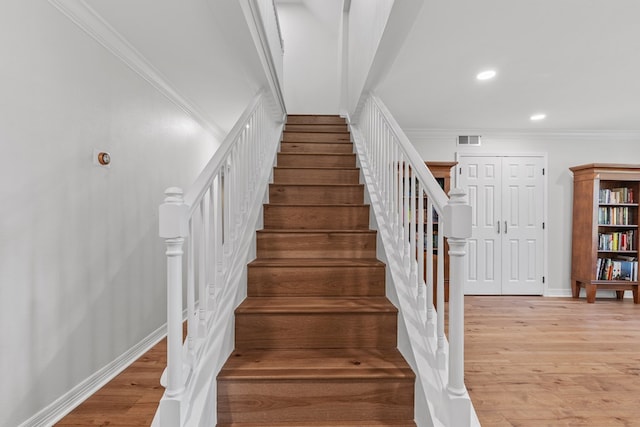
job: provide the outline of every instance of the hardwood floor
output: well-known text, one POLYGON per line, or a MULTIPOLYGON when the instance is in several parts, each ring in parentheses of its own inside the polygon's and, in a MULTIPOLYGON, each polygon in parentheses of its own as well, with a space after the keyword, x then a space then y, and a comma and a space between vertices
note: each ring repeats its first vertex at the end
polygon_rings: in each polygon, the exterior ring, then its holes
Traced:
MULTIPOLYGON (((595 304, 587 304, 585 299, 528 297, 466 297, 466 384, 483 427, 531 427, 558 426, 627 427, 640 426, 640 308, 630 300, 598 299, 595 304)), ((150 424, 163 390, 158 381, 165 364, 164 340, 129 368, 61 421, 57 426, 137 426, 150 424)))
POLYGON ((120 427, 147 426, 151 424, 164 389, 160 384, 160 377, 166 365, 166 337, 111 381, 56 424, 61 427, 98 426, 120 427))
POLYGON ((482 425, 494 427, 511 426, 591 426, 596 427, 619 426, 640 426, 640 309, 629 299, 623 301, 600 299, 594 304, 587 304, 585 299, 528 297, 466 297, 466 351, 465 378, 468 389, 482 425))

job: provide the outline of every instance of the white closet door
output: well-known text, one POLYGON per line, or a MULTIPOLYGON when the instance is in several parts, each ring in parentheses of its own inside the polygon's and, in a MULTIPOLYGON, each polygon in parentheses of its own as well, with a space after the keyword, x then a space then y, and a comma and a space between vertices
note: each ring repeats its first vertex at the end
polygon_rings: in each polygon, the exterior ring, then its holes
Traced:
POLYGON ((502 162, 502 185, 503 189, 502 214, 503 225, 502 234, 502 294, 514 294, 541 295, 543 291, 542 275, 543 263, 543 211, 544 197, 543 159, 539 157, 503 157, 502 162))
POLYGON ((518 294, 537 295, 543 294, 543 281, 544 234, 543 227, 544 197, 543 156, 508 157, 502 156, 473 156, 461 155, 459 159, 458 176, 458 185, 467 192, 472 209, 472 236, 469 240, 468 251, 468 267, 466 273, 465 294, 484 295, 518 294))
POLYGON ((465 285, 465 294, 492 295, 500 294, 502 281, 500 264, 502 247, 500 229, 500 215, 502 191, 501 186, 501 159, 492 157, 467 157, 461 167, 462 179, 461 186, 467 192, 472 210, 472 236, 468 242, 468 260, 467 279, 465 285))

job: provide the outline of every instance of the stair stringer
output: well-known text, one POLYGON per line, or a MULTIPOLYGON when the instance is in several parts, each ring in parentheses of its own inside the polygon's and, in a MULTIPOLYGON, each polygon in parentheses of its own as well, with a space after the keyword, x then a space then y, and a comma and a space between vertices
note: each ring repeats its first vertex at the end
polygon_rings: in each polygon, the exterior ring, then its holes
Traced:
MULTIPOLYGON (((415 407, 415 421, 418 427, 453 427, 449 421, 451 409, 447 391, 447 368, 438 368, 438 360, 448 356, 448 340, 444 344, 444 354, 437 354, 437 339, 432 331, 437 331, 437 316, 434 317, 431 325, 427 325, 426 307, 420 307, 417 289, 411 285, 410 270, 405 266, 400 254, 394 247, 397 239, 393 237, 390 227, 384 216, 377 187, 365 152, 363 148, 364 144, 362 135, 357 127, 350 125, 362 180, 365 185, 365 202, 371 205, 371 228, 378 231, 377 257, 387 264, 387 296, 398 309, 398 348, 416 374, 415 407)), ((470 426, 481 426, 472 407, 470 426)))

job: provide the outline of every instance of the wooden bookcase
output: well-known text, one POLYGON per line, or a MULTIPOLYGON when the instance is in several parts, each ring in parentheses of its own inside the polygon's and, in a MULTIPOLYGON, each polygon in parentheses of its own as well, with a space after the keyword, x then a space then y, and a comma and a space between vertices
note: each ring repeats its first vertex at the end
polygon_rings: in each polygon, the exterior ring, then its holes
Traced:
POLYGON ((578 298, 581 287, 586 289, 587 302, 594 303, 597 289, 615 290, 618 299, 622 299, 626 290, 632 290, 634 302, 639 303, 637 271, 639 238, 640 165, 618 164, 588 164, 570 168, 574 175, 572 246, 572 268, 571 281, 573 298, 578 298), (635 276, 632 275, 635 264, 635 276))
MULTIPOLYGON (((451 187, 451 168, 457 164, 457 162, 431 162, 427 161, 425 163, 445 192, 448 194, 451 187)), ((445 244, 444 251, 445 255, 444 262, 444 297, 446 303, 449 299, 449 264, 448 245, 445 238, 445 244)), ((434 278, 433 297, 434 305, 436 305, 437 297, 437 288, 436 284, 437 272, 437 255, 433 254, 433 270, 434 278)), ((437 239, 438 226, 437 221, 434 225, 434 239, 437 239)), ((424 255, 426 260, 427 253, 425 251, 424 255)), ((426 270, 425 272, 425 281, 426 279, 426 270)))

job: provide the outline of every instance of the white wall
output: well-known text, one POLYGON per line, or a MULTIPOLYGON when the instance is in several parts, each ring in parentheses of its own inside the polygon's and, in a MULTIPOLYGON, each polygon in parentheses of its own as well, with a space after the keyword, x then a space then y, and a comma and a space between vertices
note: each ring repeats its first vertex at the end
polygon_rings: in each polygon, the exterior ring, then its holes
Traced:
POLYGON ((366 81, 388 19, 394 0, 352 0, 349 13, 348 36, 348 44, 349 48, 348 59, 348 110, 353 113, 359 100, 366 81))
MULTIPOLYGON (((46 1, 6 0, 0 7, 0 50, 4 55, 0 71, 0 144, 2 148, 0 194, 0 369, 3 385, 0 389, 0 426, 14 427, 38 412, 149 335, 166 321, 165 261, 163 243, 158 237, 157 210, 167 186, 189 186, 220 143, 193 119, 46 1), (94 148, 111 152, 112 168, 100 168, 91 163, 94 148)), ((239 116, 261 83, 255 76, 263 71, 248 70, 257 60, 230 62, 235 79, 226 86, 246 88, 236 97, 210 97, 218 106, 203 101, 204 111, 226 108, 223 127, 239 116)), ((186 57, 180 65, 186 70, 199 68, 186 57)), ((222 79, 231 72, 209 73, 209 79, 222 79)), ((220 60, 222 52, 207 51, 220 60)))
POLYGON ((277 6, 284 42, 284 95, 287 108, 289 114, 339 114, 340 79, 339 64, 340 53, 339 44, 339 33, 342 11, 342 0, 316 0, 292 3, 286 2, 278 2, 277 6))
POLYGON ((546 153, 548 157, 548 192, 547 196, 548 208, 548 269, 546 295, 555 296, 570 296, 572 212, 573 179, 569 167, 591 163, 640 163, 638 145, 640 137, 629 134, 615 133, 605 134, 547 133, 519 133, 503 131, 486 131, 477 133, 466 131, 432 131, 404 130, 425 161, 448 161, 455 160, 455 152, 459 151, 455 141, 456 135, 482 134, 482 145, 478 147, 466 147, 463 152, 506 153, 510 154, 525 153, 546 153))
POLYGON ((95 10, 148 60, 161 72, 162 76, 205 115, 209 121, 215 123, 226 133, 232 128, 240 114, 258 90, 267 85, 260 63, 239 2, 222 0, 137 0, 133 2, 128 0, 85 0, 95 10))

